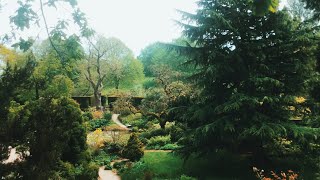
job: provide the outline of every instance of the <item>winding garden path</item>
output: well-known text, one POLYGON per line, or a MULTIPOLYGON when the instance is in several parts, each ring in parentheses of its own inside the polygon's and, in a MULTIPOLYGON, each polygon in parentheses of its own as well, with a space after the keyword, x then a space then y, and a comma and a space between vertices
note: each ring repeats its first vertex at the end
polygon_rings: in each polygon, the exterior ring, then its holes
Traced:
MULTIPOLYGON (((105 167, 103 166, 99 168, 99 172, 98 173, 99 175, 98 180, 121 180, 120 176, 117 175, 114 171, 110 170, 105 170, 105 167)), ((111 120, 119 126, 128 130, 129 130, 125 125, 120 122, 118 118, 119 116, 119 114, 113 114, 111 120)))
POLYGON ((120 176, 119 176, 111 170, 105 170, 105 167, 103 166, 99 168, 99 172, 98 173, 99 175, 98 180, 121 180, 120 176))
POLYGON ((126 129, 129 130, 127 127, 128 126, 126 126, 120 122, 118 118, 120 114, 112 114, 112 121, 114 122, 121 127, 126 129))

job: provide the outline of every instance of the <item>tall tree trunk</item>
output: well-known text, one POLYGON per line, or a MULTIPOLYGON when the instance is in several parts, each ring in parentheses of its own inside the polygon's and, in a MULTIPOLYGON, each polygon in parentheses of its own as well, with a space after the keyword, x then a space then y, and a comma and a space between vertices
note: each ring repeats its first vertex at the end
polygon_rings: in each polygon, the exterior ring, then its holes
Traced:
POLYGON ((94 99, 95 105, 97 110, 102 110, 101 99, 101 92, 98 91, 100 90, 94 90, 94 99))

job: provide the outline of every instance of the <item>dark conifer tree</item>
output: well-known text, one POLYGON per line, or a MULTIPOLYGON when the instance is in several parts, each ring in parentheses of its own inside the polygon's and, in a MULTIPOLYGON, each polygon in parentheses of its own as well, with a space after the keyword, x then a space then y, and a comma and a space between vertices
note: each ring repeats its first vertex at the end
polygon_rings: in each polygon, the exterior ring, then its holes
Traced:
POLYGON ((316 69, 316 59, 315 54, 317 46, 317 39, 315 31, 292 18, 286 10, 280 11, 263 16, 256 16, 246 0, 200 0, 199 9, 196 14, 184 13, 188 24, 181 23, 185 30, 185 34, 191 41, 196 43, 196 47, 174 47, 182 52, 188 54, 194 64, 198 67, 199 71, 193 76, 202 92, 200 99, 188 108, 188 111, 183 113, 180 120, 187 123, 189 130, 186 134, 186 138, 182 141, 184 154, 188 155, 194 152, 210 152, 220 149, 224 149, 238 153, 252 153, 261 159, 266 152, 266 148, 282 139, 290 140, 305 152, 310 149, 312 143, 316 143, 314 137, 319 137, 319 129, 308 126, 307 119, 315 119, 316 113, 311 113, 311 109, 315 104, 310 94, 312 82, 317 82, 318 76, 316 69), (301 120, 298 126, 293 120, 301 120))
POLYGON ((143 145, 134 132, 130 137, 127 144, 124 149, 122 153, 124 157, 130 159, 132 161, 138 161, 144 155, 143 146, 143 145))

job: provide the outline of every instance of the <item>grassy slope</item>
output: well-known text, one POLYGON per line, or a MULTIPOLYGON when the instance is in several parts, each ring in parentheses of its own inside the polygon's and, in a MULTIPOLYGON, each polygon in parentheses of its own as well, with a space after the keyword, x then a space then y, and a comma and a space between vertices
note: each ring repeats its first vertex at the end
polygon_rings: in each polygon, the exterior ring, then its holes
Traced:
MULTIPOLYGON (((202 180, 233 180, 237 179, 241 180, 244 179, 246 180, 255 179, 249 166, 247 166, 245 161, 230 155, 224 156, 213 156, 213 155, 202 158, 197 158, 195 157, 191 158, 185 162, 178 156, 172 153, 168 152, 163 152, 145 152, 145 154, 141 161, 144 161, 152 175, 153 175, 153 179, 180 179, 181 175, 185 174, 189 176, 197 177, 202 180)), ((143 176, 143 172, 139 172, 141 179, 143 176)), ((123 178, 123 180, 127 180, 129 178, 123 178)), ((128 173, 126 177, 130 176, 128 173)))
POLYGON ((173 155, 172 153, 166 152, 145 152, 145 154, 143 158, 142 159, 154 174, 154 176, 158 177, 159 178, 175 178, 180 177, 180 176, 183 172, 182 166, 183 164, 183 160, 178 157, 173 155))

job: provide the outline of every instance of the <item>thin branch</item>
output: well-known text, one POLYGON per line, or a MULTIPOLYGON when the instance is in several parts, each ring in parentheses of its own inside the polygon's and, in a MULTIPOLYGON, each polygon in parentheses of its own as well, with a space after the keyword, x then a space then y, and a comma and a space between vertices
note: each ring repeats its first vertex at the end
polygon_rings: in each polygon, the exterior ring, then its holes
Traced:
POLYGON ((90 91, 91 87, 89 84, 87 91, 81 96, 86 96, 89 91, 90 91))
POLYGON ((96 86, 93 80, 92 81, 91 68, 89 64, 89 60, 88 58, 88 62, 87 71, 88 75, 86 74, 84 74, 86 78, 92 86, 93 89, 96 89, 96 86))
POLYGON ((63 58, 54 44, 52 38, 51 38, 47 22, 46 18, 44 13, 43 4, 42 0, 40 0, 40 6, 41 12, 44 22, 46 30, 48 37, 49 40, 51 45, 58 55, 61 61, 64 61, 64 58, 63 58))

